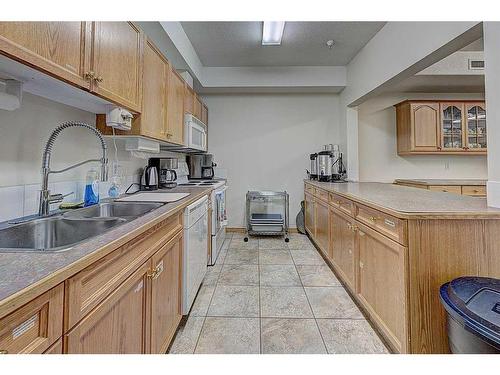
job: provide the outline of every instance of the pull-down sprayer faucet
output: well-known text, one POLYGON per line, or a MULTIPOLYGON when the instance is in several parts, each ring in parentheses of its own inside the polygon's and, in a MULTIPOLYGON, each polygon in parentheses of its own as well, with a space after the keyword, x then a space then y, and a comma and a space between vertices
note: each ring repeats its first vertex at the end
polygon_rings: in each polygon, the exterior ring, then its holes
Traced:
POLYGON ((39 208, 39 216, 48 216, 50 208, 50 203, 56 203, 62 201, 64 196, 60 194, 51 195, 48 186, 48 182, 49 174, 54 173, 61 173, 88 163, 93 162, 101 162, 101 181, 107 181, 108 177, 108 173, 107 166, 108 162, 107 155, 107 146, 101 133, 95 128, 83 122, 78 122, 70 121, 62 124, 53 131, 48 140, 43 153, 42 164, 42 185, 40 193, 39 208), (56 139, 63 130, 72 127, 82 127, 87 129, 94 133, 101 143, 102 153, 101 159, 90 159, 73 165, 63 169, 54 171, 50 170, 50 157, 56 139))

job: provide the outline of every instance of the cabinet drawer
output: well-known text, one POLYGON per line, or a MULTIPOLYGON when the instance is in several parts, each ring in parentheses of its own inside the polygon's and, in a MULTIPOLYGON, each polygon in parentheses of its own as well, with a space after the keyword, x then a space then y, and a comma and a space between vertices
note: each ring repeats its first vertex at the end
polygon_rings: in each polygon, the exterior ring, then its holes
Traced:
POLYGON ((347 215, 354 216, 354 206, 353 202, 348 199, 345 198, 330 192, 329 197, 329 203, 333 206, 337 208, 341 211, 347 214, 347 215))
POLYGON ((320 189, 316 189, 316 193, 315 196, 319 199, 320 199, 326 203, 328 203, 329 199, 329 193, 325 191, 320 189))
POLYGON ((407 238, 407 228, 406 221, 362 205, 357 205, 357 210, 356 219, 388 237, 402 244, 406 244, 407 238))
POLYGON ((451 193, 458 194, 462 194, 462 190, 461 186, 429 186, 429 190, 434 191, 451 193))
POLYGON ((462 186, 462 193, 463 195, 476 196, 486 196, 486 186, 462 186))
POLYGON ((24 353, 30 353, 41 354, 51 346, 62 335, 63 321, 63 284, 59 285, 31 301, 16 311, 5 317, 0 320, 0 350, 13 354, 24 353))
POLYGON ((66 309, 65 332, 71 328, 107 296, 142 264, 158 249, 172 238, 182 227, 182 214, 178 213, 168 218, 116 250, 94 263, 66 281, 66 309))
POLYGON ((315 188, 313 186, 306 184, 305 187, 305 191, 310 194, 314 195, 315 193, 315 188))

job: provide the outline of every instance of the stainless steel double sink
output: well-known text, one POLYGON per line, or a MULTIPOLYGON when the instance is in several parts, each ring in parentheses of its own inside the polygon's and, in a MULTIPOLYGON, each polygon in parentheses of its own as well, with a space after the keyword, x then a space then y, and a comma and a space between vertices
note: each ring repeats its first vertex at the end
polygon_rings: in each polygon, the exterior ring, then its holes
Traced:
POLYGON ((69 250, 75 245, 91 239, 119 225, 137 218, 163 205, 163 203, 147 202, 106 202, 91 206, 56 214, 52 216, 40 218, 12 225, 0 230, 0 252, 55 252, 69 250))

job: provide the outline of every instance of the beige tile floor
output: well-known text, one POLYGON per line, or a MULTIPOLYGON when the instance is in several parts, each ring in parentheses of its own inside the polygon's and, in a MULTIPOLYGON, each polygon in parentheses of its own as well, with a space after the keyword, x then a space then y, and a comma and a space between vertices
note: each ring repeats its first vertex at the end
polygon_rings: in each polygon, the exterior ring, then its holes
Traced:
POLYGON ((246 244, 240 234, 228 235, 215 267, 210 267, 188 317, 183 319, 169 352, 173 354, 212 353, 268 354, 279 353, 344 353, 388 353, 387 349, 307 237, 299 234, 292 234, 288 244, 277 238, 252 238, 246 244))

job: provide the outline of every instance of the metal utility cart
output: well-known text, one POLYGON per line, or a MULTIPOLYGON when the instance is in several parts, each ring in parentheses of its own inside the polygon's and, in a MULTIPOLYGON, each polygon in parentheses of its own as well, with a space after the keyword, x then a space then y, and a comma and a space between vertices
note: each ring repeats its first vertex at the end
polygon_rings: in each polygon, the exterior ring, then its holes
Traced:
POLYGON ((285 242, 289 242, 288 232, 289 224, 289 194, 285 191, 248 191, 246 195, 246 235, 243 241, 248 242, 248 235, 252 235, 285 236, 285 242))

